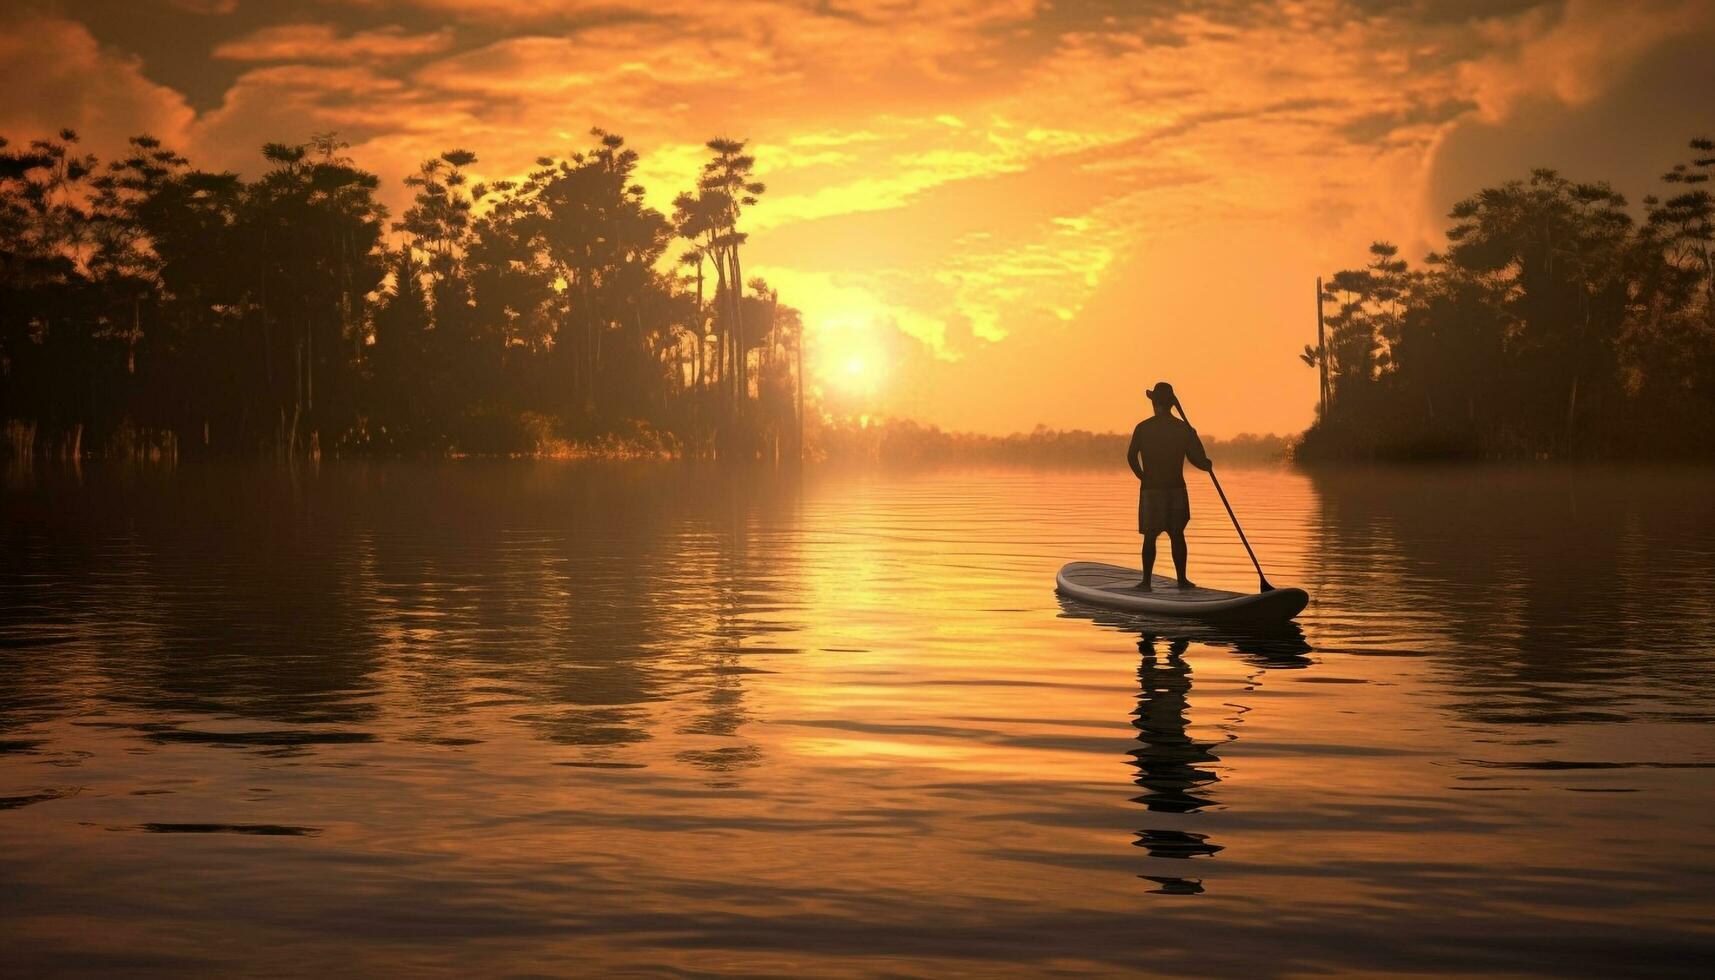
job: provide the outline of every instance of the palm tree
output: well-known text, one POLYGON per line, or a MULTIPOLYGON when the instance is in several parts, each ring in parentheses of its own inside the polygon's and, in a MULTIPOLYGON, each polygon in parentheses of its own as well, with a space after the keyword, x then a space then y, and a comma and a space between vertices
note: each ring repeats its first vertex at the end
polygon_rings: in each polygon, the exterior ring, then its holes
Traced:
POLYGON ((748 344, 743 325, 742 310, 743 280, 739 248, 749 237, 737 228, 743 208, 754 205, 766 188, 763 183, 752 180, 756 158, 743 153, 746 142, 717 137, 706 144, 713 156, 704 166, 699 183, 700 196, 711 211, 717 268, 728 287, 726 308, 731 319, 729 329, 735 348, 733 352, 735 399, 741 413, 749 397, 747 361, 748 344))

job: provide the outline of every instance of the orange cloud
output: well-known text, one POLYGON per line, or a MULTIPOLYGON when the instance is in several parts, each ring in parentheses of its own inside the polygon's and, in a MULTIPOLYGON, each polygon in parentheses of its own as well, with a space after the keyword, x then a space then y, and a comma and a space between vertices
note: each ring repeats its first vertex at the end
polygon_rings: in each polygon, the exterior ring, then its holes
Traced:
POLYGON ((1486 121, 1502 121, 1524 100, 1543 97, 1567 104, 1588 102, 1653 47, 1670 38, 1705 28, 1715 21, 1715 8, 1702 0, 1650 0, 1621 4, 1592 0, 1569 0, 1564 9, 1536 8, 1515 19, 1492 18, 1481 22, 1480 31, 1493 48, 1488 54, 1459 66, 1458 79, 1472 93, 1486 121))
POLYGON ((181 94, 147 79, 139 58, 101 46, 84 25, 64 19, 26 18, 0 23, 0 91, 7 93, 0 105, 0 134, 17 141, 51 134, 66 126, 81 133, 85 147, 104 155, 119 152, 128 137, 145 131, 172 142, 180 141, 193 119, 193 112, 181 94))

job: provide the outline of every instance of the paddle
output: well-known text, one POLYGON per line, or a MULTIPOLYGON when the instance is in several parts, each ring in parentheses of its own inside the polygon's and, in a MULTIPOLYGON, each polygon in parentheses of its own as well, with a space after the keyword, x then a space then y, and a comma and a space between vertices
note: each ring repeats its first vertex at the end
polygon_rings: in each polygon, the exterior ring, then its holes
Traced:
MULTIPOLYGON (((1258 574, 1260 586, 1259 592, 1269 592, 1274 590, 1273 586, 1268 582, 1237 518, 1211 465, 1208 471, 1217 492, 1258 574)), ((1181 401, 1175 395, 1174 402, 1182 420, 1190 424, 1181 401)))

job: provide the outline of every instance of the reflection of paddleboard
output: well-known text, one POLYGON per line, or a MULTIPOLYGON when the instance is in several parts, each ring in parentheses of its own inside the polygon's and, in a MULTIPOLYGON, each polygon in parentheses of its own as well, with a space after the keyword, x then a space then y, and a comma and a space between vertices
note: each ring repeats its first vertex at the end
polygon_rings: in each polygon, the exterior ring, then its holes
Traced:
POLYGON ((1246 594, 1200 587, 1180 590, 1170 578, 1157 575, 1152 578, 1153 591, 1142 591, 1135 588, 1142 578, 1141 570, 1093 562, 1073 562, 1062 567, 1057 576, 1057 588, 1060 593, 1074 599, 1096 605, 1130 612, 1231 623, 1257 623, 1284 622, 1296 616, 1308 604, 1308 594, 1298 588, 1277 588, 1269 592, 1246 594))

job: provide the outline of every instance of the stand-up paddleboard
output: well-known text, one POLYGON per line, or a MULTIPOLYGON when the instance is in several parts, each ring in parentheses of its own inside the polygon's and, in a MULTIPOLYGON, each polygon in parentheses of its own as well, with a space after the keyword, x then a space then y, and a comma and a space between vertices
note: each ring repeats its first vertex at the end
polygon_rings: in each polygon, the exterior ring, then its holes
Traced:
POLYGON ((1094 562, 1073 562, 1062 567, 1057 576, 1057 590, 1070 598, 1108 608, 1150 615, 1189 618, 1214 622, 1259 624, 1287 622, 1304 609, 1309 600, 1307 593, 1298 588, 1276 588, 1267 592, 1246 594, 1200 587, 1180 590, 1172 579, 1157 575, 1152 577, 1153 591, 1143 591, 1136 588, 1142 577, 1141 570, 1094 562))

